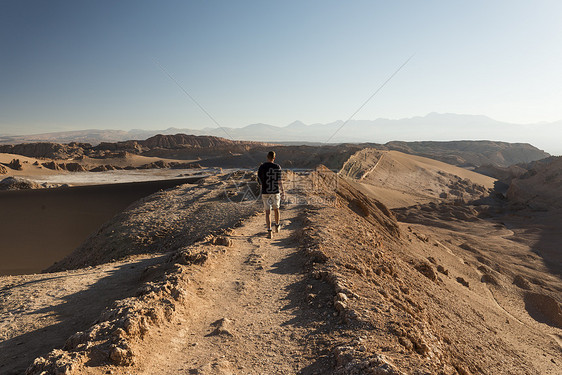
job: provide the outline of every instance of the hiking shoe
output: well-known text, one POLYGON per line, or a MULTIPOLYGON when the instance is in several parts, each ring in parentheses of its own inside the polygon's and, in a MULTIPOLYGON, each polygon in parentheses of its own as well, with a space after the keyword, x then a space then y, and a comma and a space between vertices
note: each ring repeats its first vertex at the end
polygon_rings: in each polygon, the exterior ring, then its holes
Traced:
POLYGON ((279 232, 281 228, 281 224, 274 224, 275 232, 275 233, 279 233, 279 232))
POLYGON ((271 239, 273 238, 272 229, 268 229, 267 232, 268 230, 268 238, 271 239))

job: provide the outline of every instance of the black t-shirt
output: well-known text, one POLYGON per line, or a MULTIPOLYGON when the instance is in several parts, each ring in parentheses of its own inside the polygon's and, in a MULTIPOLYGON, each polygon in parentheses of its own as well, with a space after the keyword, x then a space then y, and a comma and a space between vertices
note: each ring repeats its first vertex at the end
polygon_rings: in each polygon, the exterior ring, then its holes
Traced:
POLYGON ((276 194, 280 192, 279 187, 279 182, 281 179, 281 168, 278 164, 270 162, 266 162, 261 164, 258 170, 258 176, 261 186, 262 194, 276 194))

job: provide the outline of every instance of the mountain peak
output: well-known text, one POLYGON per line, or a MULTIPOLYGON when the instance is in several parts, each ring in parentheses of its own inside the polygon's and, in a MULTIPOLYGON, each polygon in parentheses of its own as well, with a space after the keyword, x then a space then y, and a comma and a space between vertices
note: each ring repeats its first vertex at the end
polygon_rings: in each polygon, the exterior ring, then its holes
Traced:
POLYGON ((302 128, 308 126, 302 122, 298 120, 295 121, 286 126, 286 128, 302 128))

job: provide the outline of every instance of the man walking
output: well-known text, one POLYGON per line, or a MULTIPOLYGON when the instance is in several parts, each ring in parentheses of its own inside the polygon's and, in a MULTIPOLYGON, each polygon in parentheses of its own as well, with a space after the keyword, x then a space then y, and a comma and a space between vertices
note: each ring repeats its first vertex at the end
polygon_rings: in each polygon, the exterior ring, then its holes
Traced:
POLYGON ((273 207, 275 223, 273 225, 275 232, 279 232, 280 226, 280 215, 279 210, 281 198, 284 198, 284 190, 282 182, 281 168, 278 164, 274 163, 276 155, 274 151, 270 151, 267 155, 267 161, 261 164, 258 170, 258 177, 261 187, 262 198, 265 210, 265 217, 268 233, 268 237, 272 239, 272 226, 270 214, 273 207))

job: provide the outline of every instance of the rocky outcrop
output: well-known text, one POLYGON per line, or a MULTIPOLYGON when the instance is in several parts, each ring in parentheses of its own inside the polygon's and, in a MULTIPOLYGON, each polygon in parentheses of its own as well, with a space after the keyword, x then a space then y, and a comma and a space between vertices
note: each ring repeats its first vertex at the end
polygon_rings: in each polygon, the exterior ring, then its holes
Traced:
POLYGON ((49 162, 47 162, 40 164, 44 167, 53 170, 60 170, 62 169, 59 164, 53 161, 49 162))
POLYGON ((539 209, 544 210, 554 208, 562 208, 562 192, 559 187, 562 186, 562 157, 550 158, 548 162, 541 163, 537 163, 523 175, 511 181, 511 183, 507 192, 507 197, 511 204, 523 208, 528 207, 534 209, 539 209))
POLYGON ((507 167, 501 167, 493 165, 484 165, 475 168, 474 171, 497 179, 503 182, 508 184, 515 178, 517 178, 525 174, 528 171, 523 166, 519 165, 514 165, 507 167))
POLYGON ((8 167, 14 170, 22 170, 22 165, 19 159, 14 159, 8 164, 7 165, 8 167))
POLYGON ((107 164, 108 165, 101 165, 93 168, 88 171, 93 172, 103 172, 107 171, 116 170, 122 169, 122 168, 115 166, 107 164))
POLYGON ((61 168, 71 172, 83 172, 87 171, 87 168, 84 166, 78 163, 63 163, 61 166, 61 168))
POLYGON ((176 169, 199 169, 203 167, 200 164, 196 163, 184 163, 176 162, 172 162, 170 163, 169 164, 169 168, 176 169))
POLYGON ((41 188, 41 185, 29 180, 18 177, 8 177, 0 181, 0 190, 17 190, 36 189, 41 188))
POLYGON ((150 148, 142 146, 139 141, 131 140, 132 141, 114 142, 116 143, 107 142, 103 142, 93 148, 93 150, 98 151, 111 151, 115 152, 117 151, 122 152, 127 152, 133 154, 140 154, 145 151, 148 151, 150 148))
POLYGON ((160 134, 139 142, 143 146, 150 149, 159 148, 163 148, 167 149, 188 147, 195 148, 216 148, 228 146, 242 145, 249 144, 260 145, 260 142, 254 142, 234 141, 224 138, 212 136, 199 136, 183 134, 169 135, 162 135, 160 134))
POLYGON ((145 164, 137 168, 140 169, 155 169, 170 168, 172 164, 162 160, 158 160, 158 161, 150 163, 145 164))
POLYGON ((73 142, 68 144, 50 143, 43 142, 41 143, 27 143, 15 145, 4 145, 0 146, 0 153, 8 153, 26 156, 29 157, 35 157, 55 159, 66 159, 83 156, 85 151, 91 148, 91 145, 86 143, 79 143, 73 142))
POLYGON ((426 157, 442 161, 451 164, 464 167, 476 167, 484 165, 490 165, 502 167, 507 167, 514 164, 531 162, 549 157, 549 154, 529 144, 521 143, 514 143, 487 141, 461 141, 439 142, 430 141, 418 142, 404 142, 394 141, 384 145, 389 149, 426 157))
POLYGON ((530 315, 536 320, 554 327, 561 328, 562 330, 562 310, 560 304, 552 297, 548 295, 539 293, 529 292, 525 294, 524 302, 525 300, 525 308, 530 315))
POLYGON ((81 172, 88 171, 87 167, 81 164, 75 162, 71 163, 59 163, 52 161, 51 162, 47 162, 40 164, 44 167, 53 170, 64 170, 72 172, 81 172))

